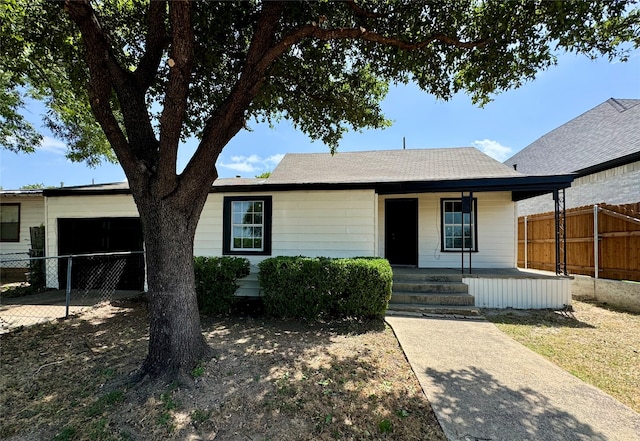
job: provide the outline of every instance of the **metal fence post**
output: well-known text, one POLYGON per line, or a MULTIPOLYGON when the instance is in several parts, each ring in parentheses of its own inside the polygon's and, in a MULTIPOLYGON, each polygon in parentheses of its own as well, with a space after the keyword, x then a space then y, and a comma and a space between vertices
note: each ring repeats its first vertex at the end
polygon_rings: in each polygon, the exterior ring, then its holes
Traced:
POLYGON ((599 208, 597 204, 594 207, 594 277, 596 280, 599 276, 599 233, 598 218, 599 208))
POLYGON ((72 256, 69 256, 68 259, 67 271, 66 290, 66 311, 65 318, 69 318, 69 313, 71 294, 71 286, 72 264, 72 256))

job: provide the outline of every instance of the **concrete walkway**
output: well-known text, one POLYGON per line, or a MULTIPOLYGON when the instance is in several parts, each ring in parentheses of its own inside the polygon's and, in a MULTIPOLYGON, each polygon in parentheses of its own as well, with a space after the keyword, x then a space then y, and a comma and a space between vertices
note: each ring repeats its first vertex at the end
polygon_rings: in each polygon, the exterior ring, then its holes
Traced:
POLYGON ((598 389, 583 382, 502 333, 492 323, 482 320, 388 316, 386 320, 392 327, 435 412, 448 440, 455 441, 505 440, 557 441, 640 441, 640 415, 598 389))

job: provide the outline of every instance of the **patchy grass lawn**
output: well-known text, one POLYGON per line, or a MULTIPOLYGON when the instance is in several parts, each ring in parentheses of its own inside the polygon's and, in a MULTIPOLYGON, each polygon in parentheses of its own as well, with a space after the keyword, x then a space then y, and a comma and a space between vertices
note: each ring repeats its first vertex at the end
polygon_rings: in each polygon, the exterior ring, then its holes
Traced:
POLYGON ((33 326, 2 335, 2 349, 0 363, 0 404, 2 411, 0 438, 14 440, 222 440, 445 440, 443 433, 391 329, 383 322, 317 324, 242 317, 203 320, 204 333, 217 354, 215 358, 199 365, 193 372, 195 387, 186 390, 171 383, 150 388, 126 386, 129 375, 143 360, 148 344, 145 305, 140 302, 125 302, 95 308, 81 317, 58 323, 33 326))
POLYGON ((640 413, 640 315, 607 308, 603 305, 582 302, 573 300, 573 312, 496 310, 486 310, 482 313, 505 333, 579 378, 599 388, 640 413))

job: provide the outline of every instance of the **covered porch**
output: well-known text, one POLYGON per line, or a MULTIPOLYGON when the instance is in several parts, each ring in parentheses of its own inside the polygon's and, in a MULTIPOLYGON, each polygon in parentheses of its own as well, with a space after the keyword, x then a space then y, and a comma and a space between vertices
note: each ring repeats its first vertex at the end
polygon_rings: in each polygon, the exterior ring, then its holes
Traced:
POLYGON ((571 304, 570 277, 543 271, 514 268, 473 268, 470 273, 468 267, 463 273, 460 268, 424 268, 394 267, 394 287, 389 309, 393 311, 438 312, 445 312, 465 314, 478 314, 480 308, 504 308, 527 309, 562 308, 571 304))

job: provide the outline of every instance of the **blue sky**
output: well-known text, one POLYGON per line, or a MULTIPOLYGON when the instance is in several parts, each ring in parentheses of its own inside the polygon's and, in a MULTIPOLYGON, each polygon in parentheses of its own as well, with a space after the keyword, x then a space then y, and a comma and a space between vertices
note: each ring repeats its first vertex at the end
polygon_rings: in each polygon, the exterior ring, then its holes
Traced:
MULTIPOLYGON (((393 121, 393 126, 387 129, 348 133, 341 142, 338 151, 352 151, 402 148, 404 136, 407 148, 430 148, 475 146, 501 162, 548 132, 610 98, 640 98, 640 51, 636 51, 627 63, 610 63, 607 59, 590 60, 585 57, 568 54, 560 56, 558 65, 538 74, 537 79, 524 85, 520 88, 496 95, 494 101, 482 108, 472 105, 469 97, 460 93, 448 102, 439 101, 412 85, 392 87, 382 106, 387 117, 393 121)), ((63 182, 65 186, 124 181, 125 177, 119 165, 107 165, 91 168, 82 163, 72 163, 64 157, 65 145, 45 132, 45 139, 35 154, 21 154, 0 150, 0 184, 4 190, 15 189, 28 184, 41 183, 47 186, 58 186, 63 182)), ((239 133, 224 149, 217 163, 219 177, 251 177, 274 168, 283 155, 290 152, 327 152, 328 148, 320 142, 312 143, 305 135, 283 122, 274 129, 253 123, 252 130, 239 133)), ((179 152, 179 167, 184 167, 196 143, 187 143, 179 152)), ((27 110, 29 119, 37 124, 44 109, 34 102, 27 110)))

